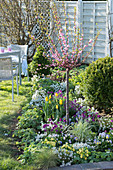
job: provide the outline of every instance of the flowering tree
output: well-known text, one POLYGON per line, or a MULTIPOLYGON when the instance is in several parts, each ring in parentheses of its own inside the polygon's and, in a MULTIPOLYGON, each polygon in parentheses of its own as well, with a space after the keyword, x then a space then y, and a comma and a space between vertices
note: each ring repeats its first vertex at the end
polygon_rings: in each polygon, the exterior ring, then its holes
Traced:
POLYGON ((94 40, 90 39, 89 41, 84 44, 83 40, 84 36, 83 31, 77 26, 76 17, 76 8, 74 8, 74 29, 73 27, 74 35, 71 31, 73 39, 71 49, 70 51, 70 46, 69 31, 68 26, 70 23, 70 19, 69 22, 66 16, 66 12, 64 2, 62 4, 62 8, 64 12, 65 29, 62 28, 62 25, 59 13, 58 14, 58 9, 55 2, 52 1, 51 10, 51 16, 53 24, 53 34, 46 32, 47 33, 48 33, 49 44, 48 45, 50 50, 49 51, 48 57, 51 61, 52 63, 50 66, 46 65, 45 68, 53 66, 54 67, 58 67, 65 68, 66 70, 66 112, 66 121, 68 125, 69 123, 69 72, 74 68, 80 66, 80 64, 84 62, 93 49, 94 46, 99 35, 99 32, 97 32, 97 35, 96 35, 94 40), (82 53, 89 44, 91 47, 90 51, 88 52, 84 55, 82 55, 82 53), (56 44, 57 41, 57 46, 56 44), (57 35, 57 39, 56 37, 57 35))
MULTIPOLYGON (((93 49, 94 46, 99 35, 99 32, 97 32, 97 34, 94 40, 90 39, 88 43, 87 41, 86 44, 83 44, 83 39, 84 35, 83 34, 83 30, 80 34, 80 28, 77 27, 76 20, 76 8, 74 8, 74 30, 73 45, 71 50, 68 48, 70 48, 69 41, 69 30, 67 29, 63 30, 62 27, 59 15, 58 14, 57 9, 55 3, 53 3, 52 9, 55 26, 58 36, 58 41, 60 45, 58 49, 55 45, 55 44, 54 40, 49 35, 50 43, 50 52, 52 59, 52 65, 50 66, 56 66, 61 67, 66 69, 66 121, 68 125, 69 123, 69 73, 73 68, 77 67, 83 62, 84 62, 93 49), (82 55, 82 53, 86 47, 88 47, 89 44, 91 44, 91 48, 89 52, 86 53, 86 55, 82 55)), ((63 5, 65 20, 65 28, 68 28, 68 23, 71 21, 67 22, 67 21, 65 9, 64 2, 63 5)))

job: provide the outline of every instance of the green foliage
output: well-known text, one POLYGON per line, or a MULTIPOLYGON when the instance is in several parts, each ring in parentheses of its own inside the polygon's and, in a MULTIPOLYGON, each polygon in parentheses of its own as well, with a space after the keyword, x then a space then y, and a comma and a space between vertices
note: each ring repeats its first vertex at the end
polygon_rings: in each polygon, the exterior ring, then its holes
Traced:
POLYGON ((90 163, 104 161, 112 161, 113 159, 113 152, 107 151, 106 149, 106 152, 101 152, 93 151, 91 152, 91 156, 88 157, 90 158, 88 158, 90 163))
POLYGON ((3 158, 2 162, 1 160, 0 163, 0 169, 3 170, 15 170, 15 167, 18 166, 19 163, 12 158, 8 157, 10 158, 5 159, 7 158, 3 158))
POLYGON ((107 57, 99 59, 98 60, 90 64, 89 67, 87 67, 85 71, 82 75, 81 80, 81 85, 83 93, 83 96, 93 105, 97 108, 99 109, 103 109, 106 111, 107 109, 111 109, 113 106, 113 58, 107 57))
POLYGON ((90 139, 91 139, 93 132, 92 134, 91 127, 90 128, 89 123, 85 121, 84 123, 82 120, 79 120, 77 124, 76 122, 73 128, 72 126, 72 130, 69 131, 73 134, 73 135, 77 137, 79 142, 85 142, 89 140, 90 139))
POLYGON ((40 45, 37 49, 37 50, 34 56, 33 55, 33 60, 32 61, 29 65, 29 68, 32 75, 41 75, 42 74, 46 75, 50 74, 50 68, 47 66, 45 65, 50 65, 50 62, 46 56, 45 57, 43 53, 45 53, 44 48, 44 47, 40 45))
POLYGON ((40 123, 42 119, 42 113, 39 109, 33 108, 35 109, 28 109, 25 113, 18 117, 19 120, 18 125, 19 128, 25 128, 23 129, 29 128, 40 129, 40 123))
POLYGON ((57 165, 58 159, 57 155, 53 152, 54 151, 48 148, 44 148, 38 151, 40 152, 37 153, 33 153, 32 155, 32 159, 34 159, 33 164, 37 165, 38 168, 42 170, 47 170, 48 168, 55 167, 57 165))

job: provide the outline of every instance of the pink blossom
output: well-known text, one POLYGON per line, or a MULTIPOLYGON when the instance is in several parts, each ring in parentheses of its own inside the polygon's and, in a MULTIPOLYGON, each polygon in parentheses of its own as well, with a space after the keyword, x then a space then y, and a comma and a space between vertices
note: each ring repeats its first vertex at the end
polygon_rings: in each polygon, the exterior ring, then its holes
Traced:
POLYGON ((89 44, 92 43, 93 40, 91 38, 89 41, 89 44))

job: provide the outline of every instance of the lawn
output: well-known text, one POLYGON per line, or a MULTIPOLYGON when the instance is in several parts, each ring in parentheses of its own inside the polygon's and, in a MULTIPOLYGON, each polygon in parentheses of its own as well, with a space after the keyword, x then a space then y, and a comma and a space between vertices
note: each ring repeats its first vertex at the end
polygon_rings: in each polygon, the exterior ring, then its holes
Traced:
POLYGON ((17 96, 16 92, 16 84, 14 81, 15 86, 14 87, 14 102, 12 102, 12 83, 9 79, 9 81, 4 81, 0 82, 0 169, 14 169, 17 165, 19 170, 19 166, 17 161, 16 160, 17 156, 18 157, 19 152, 15 144, 16 143, 14 139, 13 137, 12 139, 12 133, 15 128, 17 121, 17 117, 20 115, 22 106, 29 102, 30 98, 31 84, 31 82, 27 82, 27 80, 25 77, 22 81, 22 85, 20 86, 19 87, 19 96, 17 96))

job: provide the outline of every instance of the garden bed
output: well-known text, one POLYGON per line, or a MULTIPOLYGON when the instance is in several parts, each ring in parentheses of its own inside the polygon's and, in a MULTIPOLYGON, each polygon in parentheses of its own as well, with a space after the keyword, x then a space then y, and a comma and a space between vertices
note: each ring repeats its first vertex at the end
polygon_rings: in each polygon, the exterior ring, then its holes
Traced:
POLYGON ((59 82, 51 79, 51 76, 47 78, 45 77, 39 77, 35 75, 32 80, 33 84, 32 91, 34 91, 31 102, 22 108, 22 116, 18 116, 18 122, 17 127, 13 135, 15 137, 17 137, 21 140, 16 142, 19 149, 24 152, 17 158, 21 164, 28 164, 37 167, 37 169, 44 169, 55 166, 60 166, 60 167, 83 163, 90 163, 102 161, 113 161, 113 120, 112 116, 102 116, 95 108, 90 106, 84 99, 79 92, 78 85, 79 79, 78 72, 82 72, 81 68, 80 71, 75 69, 75 72, 70 73, 70 80, 69 78, 70 86, 70 91, 69 96, 70 100, 69 105, 69 112, 70 116, 69 121, 69 125, 66 124, 66 116, 65 118, 66 110, 66 93, 65 95, 66 86, 65 82, 59 82))

